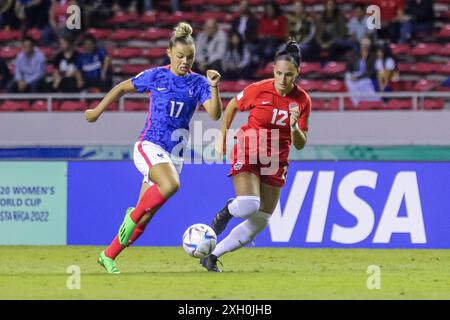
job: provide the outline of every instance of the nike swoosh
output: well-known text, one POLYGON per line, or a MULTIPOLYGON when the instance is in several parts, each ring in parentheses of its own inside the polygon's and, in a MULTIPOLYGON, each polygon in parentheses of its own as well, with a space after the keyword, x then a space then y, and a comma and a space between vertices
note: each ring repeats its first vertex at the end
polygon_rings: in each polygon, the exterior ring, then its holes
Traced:
POLYGON ((167 88, 162 88, 158 87, 157 90, 160 91, 167 90, 167 88))

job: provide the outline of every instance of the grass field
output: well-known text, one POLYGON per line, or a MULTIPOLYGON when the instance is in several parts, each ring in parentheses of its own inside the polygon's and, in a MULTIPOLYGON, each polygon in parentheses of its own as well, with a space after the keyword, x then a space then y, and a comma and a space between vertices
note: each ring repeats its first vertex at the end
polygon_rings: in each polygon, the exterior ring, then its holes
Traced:
POLYGON ((380 250, 358 249, 316 249, 246 248, 222 257, 224 273, 208 273, 198 264, 197 260, 189 257, 178 247, 130 247, 117 259, 122 275, 109 275, 95 262, 101 247, 56 247, 0 246, 0 299, 450 299, 450 250, 380 250), (68 277, 67 269, 68 265, 78 265, 81 270, 81 290, 69 290, 66 285, 68 277), (381 289, 368 290, 366 284, 369 275, 366 268, 370 265, 379 265, 381 269, 381 289))

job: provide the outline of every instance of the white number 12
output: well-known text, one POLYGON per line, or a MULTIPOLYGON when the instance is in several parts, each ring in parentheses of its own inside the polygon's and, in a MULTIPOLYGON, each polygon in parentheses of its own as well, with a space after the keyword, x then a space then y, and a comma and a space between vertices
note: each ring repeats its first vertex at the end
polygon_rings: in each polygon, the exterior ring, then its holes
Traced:
POLYGON ((286 123, 284 122, 288 116, 288 112, 284 110, 274 109, 273 111, 273 115, 271 123, 274 124, 284 126, 286 126, 286 123), (277 121, 277 116, 282 116, 278 119, 277 121))

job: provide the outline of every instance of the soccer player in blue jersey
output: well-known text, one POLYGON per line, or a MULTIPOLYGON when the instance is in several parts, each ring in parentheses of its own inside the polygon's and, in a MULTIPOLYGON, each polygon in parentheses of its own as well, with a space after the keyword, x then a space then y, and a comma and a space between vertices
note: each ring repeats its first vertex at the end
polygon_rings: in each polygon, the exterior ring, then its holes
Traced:
POLYGON ((94 109, 86 110, 85 114, 87 121, 94 122, 98 119, 107 106, 129 92, 151 92, 151 100, 146 123, 135 146, 134 155, 134 163, 144 177, 139 200, 135 208, 128 208, 123 222, 117 235, 108 248, 99 255, 98 262, 110 273, 121 273, 116 265, 115 258, 124 248, 132 243, 143 233, 146 226, 158 209, 178 190, 180 185, 179 178, 183 161, 181 146, 187 145, 187 135, 189 128, 189 123, 198 104, 202 105, 212 119, 216 120, 220 119, 222 106, 218 86, 221 76, 217 71, 207 70, 207 77, 191 72, 195 54, 195 46, 190 25, 186 23, 181 23, 175 28, 170 41, 167 53, 170 59, 170 65, 146 70, 129 80, 124 81, 113 88, 94 109))

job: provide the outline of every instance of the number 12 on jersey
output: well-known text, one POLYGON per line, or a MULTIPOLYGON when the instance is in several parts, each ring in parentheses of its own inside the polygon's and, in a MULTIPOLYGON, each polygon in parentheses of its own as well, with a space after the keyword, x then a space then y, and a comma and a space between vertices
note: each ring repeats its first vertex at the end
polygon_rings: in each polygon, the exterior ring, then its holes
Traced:
POLYGON ((284 122, 288 116, 288 111, 276 109, 273 109, 273 115, 271 123, 274 124, 282 126, 286 126, 287 123, 284 122), (279 116, 280 116, 278 119, 277 121, 277 118, 279 116))
POLYGON ((181 102, 171 101, 171 105, 170 116, 173 117, 178 118, 183 108, 184 104, 184 102, 181 102), (177 109, 176 111, 174 110, 177 109))

